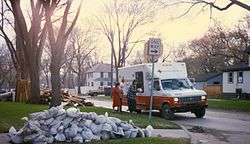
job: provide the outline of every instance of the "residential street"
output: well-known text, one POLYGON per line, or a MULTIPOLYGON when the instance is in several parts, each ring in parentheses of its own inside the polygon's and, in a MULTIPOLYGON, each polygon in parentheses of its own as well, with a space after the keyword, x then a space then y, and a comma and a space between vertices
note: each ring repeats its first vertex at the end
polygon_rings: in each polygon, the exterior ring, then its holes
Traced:
MULTIPOLYGON (((245 144, 249 143, 250 139, 250 113, 230 112, 221 111, 208 109, 205 117, 201 119, 197 119, 193 114, 189 113, 184 113, 176 114, 176 117, 174 121, 175 122, 179 124, 183 125, 193 133, 191 133, 199 142, 204 143, 211 143, 228 144, 226 143, 233 144, 245 144)), ((95 106, 100 106, 104 107, 111 108, 113 102, 109 101, 105 101, 90 99, 87 99, 93 102, 94 102, 95 106)), ((123 110, 127 110, 127 108, 123 106, 123 110)))

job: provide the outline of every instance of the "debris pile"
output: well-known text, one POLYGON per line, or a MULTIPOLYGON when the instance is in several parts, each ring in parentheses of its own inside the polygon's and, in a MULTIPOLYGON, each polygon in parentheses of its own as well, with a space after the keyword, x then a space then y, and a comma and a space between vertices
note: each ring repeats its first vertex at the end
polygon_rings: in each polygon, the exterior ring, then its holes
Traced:
MULTIPOLYGON (((84 106, 93 106, 94 104, 90 102, 87 102, 86 99, 81 97, 77 96, 70 95, 67 91, 65 92, 66 91, 62 91, 62 98, 63 102, 66 102, 67 104, 67 106, 77 106, 75 105, 84 106)), ((51 91, 46 90, 45 92, 44 90, 41 96, 41 103, 44 104, 49 104, 51 97, 52 93, 51 95, 51 91)))
POLYGON ((26 122, 23 128, 18 131, 13 127, 11 127, 8 134, 10 138, 13 143, 17 143, 30 142, 36 144, 44 144, 56 142, 72 142, 81 143, 88 142, 94 140, 104 140, 120 138, 150 137, 153 128, 149 125, 145 130, 135 126, 132 121, 126 122, 114 117, 109 117, 107 113, 104 115, 98 115, 93 112, 88 113, 86 112, 82 112, 78 109, 74 108, 63 109, 63 106, 59 106, 57 107, 52 107, 51 109, 40 112, 30 114, 28 119, 27 117, 23 118, 26 122))

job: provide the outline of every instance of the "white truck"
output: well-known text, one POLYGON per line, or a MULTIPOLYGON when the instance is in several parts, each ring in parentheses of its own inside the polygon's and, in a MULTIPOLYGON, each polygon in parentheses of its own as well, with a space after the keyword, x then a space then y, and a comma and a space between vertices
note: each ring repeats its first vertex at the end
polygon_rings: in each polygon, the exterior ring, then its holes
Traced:
MULTIPOLYGON (((193 87, 190 81, 187 76, 187 72, 185 63, 179 62, 175 63, 155 63, 154 77, 153 100, 153 110, 159 110, 164 118, 169 119, 173 118, 174 113, 181 112, 191 112, 195 114, 198 119, 204 117, 207 106, 207 98, 206 93, 202 90, 198 90, 193 87)), ((121 80, 121 83, 124 94, 122 101, 122 105, 127 105, 127 99, 126 95, 128 88, 132 83, 133 79, 137 81, 137 86, 138 92, 136 96, 136 101, 137 111, 139 112, 142 110, 148 110, 150 107, 150 96, 151 84, 152 64, 139 64, 141 65, 136 65, 125 67, 119 69, 119 80, 121 80)))

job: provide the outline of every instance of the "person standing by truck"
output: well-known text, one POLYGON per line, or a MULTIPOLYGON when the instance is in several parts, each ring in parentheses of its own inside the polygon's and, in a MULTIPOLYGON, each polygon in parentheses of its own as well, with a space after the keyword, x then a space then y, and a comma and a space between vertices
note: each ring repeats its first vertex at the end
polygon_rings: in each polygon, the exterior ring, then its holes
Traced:
POLYGON ((132 113, 134 110, 136 113, 136 91, 137 93, 136 86, 136 80, 134 80, 130 86, 127 93, 128 110, 132 113))
POLYGON ((122 90, 120 88, 120 83, 116 83, 114 88, 112 88, 112 97, 113 105, 113 109, 114 111, 116 106, 117 107, 117 111, 120 111, 121 113, 122 109, 122 101, 121 103, 122 95, 122 90))

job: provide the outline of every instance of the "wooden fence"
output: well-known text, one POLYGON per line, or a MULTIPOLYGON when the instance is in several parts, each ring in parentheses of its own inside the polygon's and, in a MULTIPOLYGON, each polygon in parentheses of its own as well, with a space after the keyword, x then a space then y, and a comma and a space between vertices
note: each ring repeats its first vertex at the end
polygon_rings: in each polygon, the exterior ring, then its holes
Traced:
POLYGON ((207 93, 208 97, 213 98, 220 97, 222 95, 222 91, 223 91, 222 85, 218 84, 214 84, 212 85, 208 85, 203 88, 203 90, 207 93))

